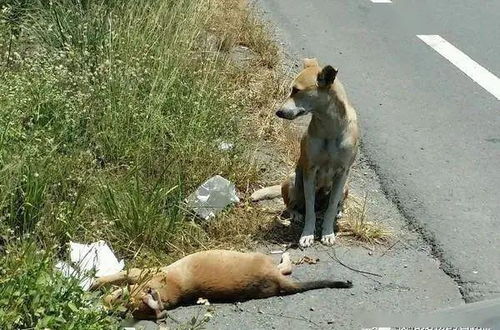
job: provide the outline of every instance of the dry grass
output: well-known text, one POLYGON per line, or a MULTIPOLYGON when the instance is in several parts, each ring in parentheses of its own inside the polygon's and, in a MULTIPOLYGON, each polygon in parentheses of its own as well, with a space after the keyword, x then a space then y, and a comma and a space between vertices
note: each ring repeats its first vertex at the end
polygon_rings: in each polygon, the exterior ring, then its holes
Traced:
POLYGON ((194 219, 190 222, 186 222, 183 227, 172 241, 167 243, 164 253, 151 254, 149 251, 137 251, 136 258, 131 259, 130 267, 139 267, 151 265, 163 265, 168 264, 182 257, 195 252, 213 249, 226 249, 244 251, 254 250, 258 244, 269 240, 269 233, 276 233, 272 230, 277 226, 282 227, 276 220, 277 216, 276 213, 270 213, 249 203, 243 202, 213 219, 205 222, 199 222, 194 219))
POLYGON ((367 220, 366 212, 367 210, 367 196, 362 201, 356 196, 351 194, 345 202, 344 213, 344 217, 338 222, 339 228, 339 237, 346 237, 358 242, 373 244, 384 244, 391 238, 393 234, 390 228, 379 222, 367 220))
POLYGON ((284 156, 287 164, 292 168, 294 168, 297 160, 300 155, 300 141, 302 136, 302 132, 295 126, 293 122, 287 121, 283 123, 282 129, 282 133, 277 136, 278 147, 280 151, 284 156))
POLYGON ((215 0, 211 4, 216 7, 215 14, 209 21, 208 30, 219 38, 219 46, 222 51, 230 51, 234 46, 239 45, 248 47, 258 54, 257 61, 261 68, 273 69, 279 62, 278 49, 274 42, 270 39, 268 32, 263 23, 259 20, 248 6, 246 0, 215 0))

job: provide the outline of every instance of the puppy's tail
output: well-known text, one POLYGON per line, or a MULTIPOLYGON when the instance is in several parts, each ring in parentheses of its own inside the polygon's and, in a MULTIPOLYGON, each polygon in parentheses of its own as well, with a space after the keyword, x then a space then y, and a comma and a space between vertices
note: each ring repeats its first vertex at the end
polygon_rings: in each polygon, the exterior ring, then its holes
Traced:
POLYGON ((258 190, 253 193, 250 198, 254 202, 267 199, 272 199, 281 196, 281 185, 276 185, 274 186, 266 187, 258 190))
POLYGON ((303 292, 310 290, 325 288, 352 288, 353 285, 351 281, 338 281, 324 280, 301 282, 294 282, 286 278, 281 284, 281 294, 287 295, 288 294, 293 294, 303 292))

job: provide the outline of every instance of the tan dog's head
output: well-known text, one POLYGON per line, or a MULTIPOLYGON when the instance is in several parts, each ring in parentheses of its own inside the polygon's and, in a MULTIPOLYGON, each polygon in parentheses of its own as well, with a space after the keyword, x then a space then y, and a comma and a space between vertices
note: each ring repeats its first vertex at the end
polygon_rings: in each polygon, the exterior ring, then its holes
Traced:
POLYGON ((292 89, 290 94, 276 114, 280 118, 292 120, 315 110, 324 108, 328 106, 330 89, 336 77, 338 71, 329 65, 321 69, 317 59, 303 59, 304 66, 303 70, 297 75, 292 84, 292 89))

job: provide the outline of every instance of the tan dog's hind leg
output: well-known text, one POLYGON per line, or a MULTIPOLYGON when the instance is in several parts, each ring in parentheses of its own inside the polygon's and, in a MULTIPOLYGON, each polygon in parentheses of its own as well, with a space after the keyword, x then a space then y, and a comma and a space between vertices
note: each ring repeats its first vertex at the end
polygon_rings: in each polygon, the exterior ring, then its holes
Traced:
POLYGON ((287 252, 286 252, 282 254, 282 257, 279 265, 277 266, 280 271, 282 275, 290 275, 292 272, 292 265, 289 253, 287 252))
POLYGON ((322 228, 322 235, 321 242, 326 245, 333 245, 335 241, 335 237, 334 228, 336 222, 338 211, 339 205, 344 193, 344 189, 349 171, 345 169, 333 183, 327 209, 325 213, 322 228))
POLYGON ((285 182, 282 187, 283 196, 286 196, 286 198, 284 197, 285 204, 287 207, 287 212, 289 217, 291 221, 299 223, 303 221, 303 214, 302 214, 291 205, 295 205, 294 197, 295 199, 294 193, 294 189, 290 187, 290 186, 289 182, 285 182))
POLYGON ((291 174, 282 185, 282 196, 291 220, 295 222, 302 222, 304 217, 302 213, 299 210, 303 208, 304 201, 303 188, 303 180, 302 175, 299 169, 296 169, 295 173, 291 174))

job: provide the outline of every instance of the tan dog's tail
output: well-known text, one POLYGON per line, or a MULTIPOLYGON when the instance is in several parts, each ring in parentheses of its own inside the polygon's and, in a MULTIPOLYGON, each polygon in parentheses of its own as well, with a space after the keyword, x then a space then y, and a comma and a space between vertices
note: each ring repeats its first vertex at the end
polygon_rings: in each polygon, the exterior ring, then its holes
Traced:
POLYGON ((325 288, 352 288, 353 285, 351 281, 340 281, 322 280, 302 282, 293 282, 288 280, 281 283, 281 293, 286 295, 287 294, 293 294, 302 292, 310 290, 325 288))
POLYGON ((276 185, 274 186, 266 187, 258 190, 253 193, 250 198, 254 202, 266 199, 272 199, 281 196, 281 185, 276 185))

